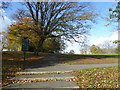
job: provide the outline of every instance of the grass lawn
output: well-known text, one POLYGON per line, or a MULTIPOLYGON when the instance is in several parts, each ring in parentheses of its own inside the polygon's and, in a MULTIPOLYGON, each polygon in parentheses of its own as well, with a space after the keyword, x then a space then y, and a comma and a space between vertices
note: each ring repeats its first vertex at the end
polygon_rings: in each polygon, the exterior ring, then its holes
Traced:
POLYGON ((118 63, 118 55, 66 55, 62 54, 64 55, 58 55, 59 59, 59 61, 64 63, 67 64, 98 64, 113 63, 118 63))
POLYGON ((75 81, 80 87, 81 88, 118 88, 118 66, 115 66, 111 67, 97 68, 89 69, 79 70, 72 73, 72 74, 76 76, 75 81))
POLYGON ((14 77, 16 72, 24 69, 30 66, 37 64, 39 61, 40 63, 40 60, 48 56, 48 54, 42 54, 38 56, 34 55, 34 53, 33 53, 28 52, 26 55, 26 62, 24 62, 23 56, 23 52, 10 52, 4 51, 6 52, 2 52, 2 85, 6 85, 10 83, 11 83, 8 79, 12 78, 13 77, 14 77))

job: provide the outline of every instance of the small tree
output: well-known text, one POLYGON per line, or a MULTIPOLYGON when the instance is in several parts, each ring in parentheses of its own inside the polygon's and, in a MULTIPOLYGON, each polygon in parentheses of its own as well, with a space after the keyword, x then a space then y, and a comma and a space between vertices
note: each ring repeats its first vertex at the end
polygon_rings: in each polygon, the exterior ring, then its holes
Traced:
POLYGON ((59 38, 49 38, 48 40, 47 38, 43 44, 43 50, 44 52, 55 53, 60 53, 60 50, 61 52, 64 48, 65 50, 65 43, 59 38))
POLYGON ((93 54, 99 54, 103 51, 102 50, 100 47, 93 45, 90 47, 90 52, 93 54))
POLYGON ((75 53, 74 50, 70 50, 69 54, 74 54, 75 53))
POLYGON ((87 50, 86 52, 86 49, 82 49, 80 50, 81 54, 86 54, 87 50))
POLYGON ((80 49, 81 54, 87 54, 89 51, 90 46, 86 44, 85 43, 82 47, 81 51, 80 49))
POLYGON ((30 47, 34 47, 34 52, 37 48, 36 44, 38 43, 39 36, 38 38, 38 36, 35 32, 34 34, 35 30, 33 30, 37 28, 36 27, 31 18, 25 17, 23 18, 19 21, 9 27, 8 38, 8 43, 9 45, 13 45, 17 44, 17 47, 21 47, 22 45, 22 40, 25 36, 26 37, 29 39, 30 43, 30 47))
POLYGON ((2 50, 7 48, 7 33, 5 32, 0 32, 0 43, 1 47, 0 45, 0 51, 2 51, 2 50))

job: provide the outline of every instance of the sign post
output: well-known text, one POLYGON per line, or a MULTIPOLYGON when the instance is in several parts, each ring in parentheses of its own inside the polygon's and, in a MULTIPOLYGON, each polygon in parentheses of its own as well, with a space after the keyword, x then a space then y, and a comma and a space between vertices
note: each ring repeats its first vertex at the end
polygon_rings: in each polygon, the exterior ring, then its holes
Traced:
POLYGON ((24 53, 24 63, 25 61, 26 55, 26 51, 28 51, 29 47, 29 40, 28 42, 27 38, 23 37, 25 38, 22 40, 22 50, 24 53))

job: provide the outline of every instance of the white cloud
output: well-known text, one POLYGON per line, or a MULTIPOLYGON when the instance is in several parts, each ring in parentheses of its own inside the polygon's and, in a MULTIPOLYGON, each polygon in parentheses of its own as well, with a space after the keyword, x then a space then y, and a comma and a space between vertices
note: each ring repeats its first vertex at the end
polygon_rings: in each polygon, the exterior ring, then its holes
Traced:
POLYGON ((6 31, 9 25, 11 25, 14 21, 9 19, 5 14, 5 11, 2 9, 0 9, 0 31, 6 31))
POLYGON ((86 38, 85 35, 79 35, 79 38, 78 37, 73 36, 75 40, 78 41, 78 42, 76 42, 73 39, 70 39, 71 42, 68 41, 65 42, 67 44, 67 47, 66 47, 65 52, 70 52, 70 50, 74 50, 75 54, 80 54, 81 43, 80 42, 82 42, 87 39, 86 38), (72 42, 72 43, 71 43, 72 42), (79 42, 79 43, 78 42, 79 42))
POLYGON ((111 41, 118 40, 118 31, 114 32, 113 32, 112 36, 110 38, 111 41))
POLYGON ((2 14, 6 12, 2 9, 0 9, 0 16, 4 15, 2 14))
MULTIPOLYGON (((111 36, 107 37, 101 37, 103 36, 99 37, 96 38, 94 37, 89 38, 90 40, 89 39, 90 45, 94 45, 92 44, 97 45, 103 44, 105 41, 111 41, 118 40, 118 31, 116 31, 112 33, 111 36)), ((77 43, 73 42, 73 44, 69 43, 71 42, 66 41, 66 43, 68 46, 65 51, 65 52, 69 52, 70 50, 74 50, 75 52, 75 54, 80 54, 80 52, 81 46, 77 43)), ((114 45, 114 44, 113 43, 113 45, 114 45)))
POLYGON ((80 54, 80 46, 77 42, 73 42, 71 43, 68 41, 66 41, 66 43, 68 46, 67 48, 66 46, 65 52, 70 52, 70 50, 74 50, 75 52, 75 54, 80 54))
POLYGON ((118 31, 116 31, 112 33, 111 36, 107 37, 101 37, 103 36, 96 38, 91 38, 90 43, 92 46, 93 44, 96 45, 102 44, 106 41, 111 41, 118 40, 118 31))

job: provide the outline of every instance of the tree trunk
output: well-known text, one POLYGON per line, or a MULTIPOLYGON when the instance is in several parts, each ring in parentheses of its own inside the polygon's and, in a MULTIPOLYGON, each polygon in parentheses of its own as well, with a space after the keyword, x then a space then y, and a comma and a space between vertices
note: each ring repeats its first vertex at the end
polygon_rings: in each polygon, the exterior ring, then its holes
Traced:
POLYGON ((33 52, 37 55, 38 55, 40 54, 38 53, 43 51, 43 48, 42 47, 45 40, 45 38, 41 38, 38 43, 37 47, 35 48, 35 52, 33 52))

